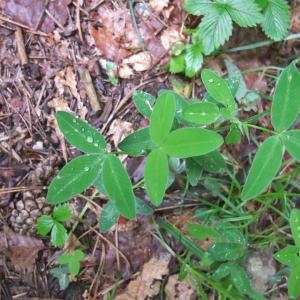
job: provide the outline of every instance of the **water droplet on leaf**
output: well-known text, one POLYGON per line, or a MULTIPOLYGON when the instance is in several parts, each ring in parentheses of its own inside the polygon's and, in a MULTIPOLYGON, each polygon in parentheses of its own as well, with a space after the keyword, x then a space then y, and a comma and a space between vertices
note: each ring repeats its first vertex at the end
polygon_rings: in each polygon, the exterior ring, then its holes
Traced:
POLYGON ((88 136, 87 138, 87 142, 90 143, 94 142, 93 141, 93 140, 92 136, 88 136))

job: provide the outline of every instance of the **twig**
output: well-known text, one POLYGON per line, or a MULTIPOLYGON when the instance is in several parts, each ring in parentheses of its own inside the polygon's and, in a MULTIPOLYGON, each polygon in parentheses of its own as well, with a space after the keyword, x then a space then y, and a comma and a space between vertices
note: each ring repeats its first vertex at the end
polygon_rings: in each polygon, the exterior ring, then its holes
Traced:
POLYGON ((25 48, 23 36, 22 31, 20 27, 17 27, 15 32, 15 36, 16 40, 18 54, 22 65, 26 64, 28 63, 28 59, 25 48))
POLYGON ((29 31, 30 33, 43 36, 47 37, 47 34, 43 32, 39 31, 36 31, 29 27, 19 22, 14 21, 8 18, 1 15, 0 16, 0 20, 2 20, 2 21, 10 23, 25 29, 29 31))
POLYGON ((80 19, 80 0, 77 0, 76 11, 76 25, 80 39, 80 41, 83 43, 84 42, 81 28, 80 19))
POLYGON ((48 9, 45 9, 45 12, 52 21, 63 31, 65 30, 64 26, 60 23, 55 18, 50 12, 48 9))
POLYGON ((93 111, 96 112, 102 109, 99 101, 97 95, 96 91, 93 84, 91 76, 89 72, 86 68, 80 68, 79 70, 79 74, 80 78, 84 84, 85 88, 87 93, 88 99, 91 105, 93 111))

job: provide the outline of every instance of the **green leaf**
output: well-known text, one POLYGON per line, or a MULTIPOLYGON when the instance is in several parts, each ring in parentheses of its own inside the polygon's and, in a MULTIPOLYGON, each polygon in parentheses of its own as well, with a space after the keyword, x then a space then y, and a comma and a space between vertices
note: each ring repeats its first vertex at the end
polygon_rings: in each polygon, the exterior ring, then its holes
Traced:
POLYGON ((236 22, 239 26, 244 27, 249 27, 253 26, 261 21, 262 17, 261 13, 259 8, 253 0, 242 1, 240 0, 228 0, 227 2, 226 9, 230 15, 234 22, 236 22))
POLYGON ((188 224, 187 229, 189 233, 193 237, 199 240, 204 240, 208 238, 211 239, 215 241, 220 241, 221 239, 221 237, 218 231, 211 227, 205 225, 197 224, 188 224))
POLYGON ((202 15, 210 13, 211 11, 212 4, 210 0, 186 0, 183 6, 184 10, 185 10, 189 13, 195 15, 202 15))
POLYGON ((205 129, 199 128, 180 128, 170 133, 161 147, 168 155, 180 158, 186 158, 196 156, 203 155, 215 150, 223 144, 223 138, 218 134, 216 132, 205 129))
POLYGON ((226 170, 226 164, 224 159, 220 152, 216 150, 201 156, 193 157, 193 161, 194 160, 205 170, 211 173, 218 173, 223 171, 226 170))
POLYGON ((230 274, 231 280, 236 289, 243 295, 251 295, 252 293, 252 289, 249 277, 245 270, 243 268, 236 264, 232 264, 230 267, 230 274))
POLYGON ((288 293, 289 299, 294 299, 300 296, 300 287, 299 283, 300 273, 300 260, 298 260, 294 265, 294 266, 292 269, 288 279, 288 293))
POLYGON ((206 125, 213 123, 219 118, 220 114, 218 106, 213 103, 209 102, 202 102, 198 103, 194 103, 184 108, 183 113, 183 118, 187 121, 197 124, 206 125))
POLYGON ((120 213, 116 206, 114 202, 110 200, 104 206, 101 212, 101 214, 99 220, 99 225, 100 231, 101 233, 105 233, 109 231, 111 228, 117 221, 120 215, 120 213))
POLYGON ((123 151, 132 156, 136 156, 145 155, 148 151, 153 149, 155 146, 150 138, 149 127, 148 127, 141 129, 129 135, 124 139, 122 140, 118 146, 119 149, 123 151))
POLYGON ((208 248, 207 252, 211 255, 215 262, 216 261, 224 261, 228 260, 233 261, 245 255, 245 249, 243 245, 235 243, 225 243, 217 242, 208 248))
POLYGON ((154 212, 152 208, 145 203, 146 202, 140 199, 141 198, 136 197, 136 206, 137 214, 146 216, 150 216, 153 215, 154 212))
POLYGON ((151 114, 152 114, 153 108, 155 101, 155 97, 148 93, 143 91, 137 90, 136 92, 135 90, 132 96, 134 103, 137 109, 141 114, 147 118, 150 118, 151 114))
POLYGON ((60 223, 54 220, 54 223, 51 232, 51 243, 56 247, 58 247, 63 246, 68 236, 65 227, 60 223))
POLYGON ((56 119, 58 123, 59 128, 64 135, 68 142, 83 152, 88 153, 102 153, 106 147, 106 143, 102 135, 93 127, 87 123, 87 122, 68 112, 62 111, 58 111, 56 114, 56 119))
POLYGON ((158 98, 153 111, 150 118, 150 136, 152 140, 155 144, 159 145, 163 142, 170 131, 173 124, 174 119, 175 115, 175 103, 174 94, 166 91, 164 93, 160 94, 158 98))
POLYGON ((226 277, 230 274, 230 268, 232 263, 222 263, 212 275, 211 278, 218 281, 226 277))
POLYGON ((124 168, 120 160, 113 154, 109 154, 106 158, 103 165, 103 174, 102 176, 105 189, 110 199, 115 202, 116 207, 122 215, 129 219, 134 219, 136 215, 135 195, 133 194, 132 185, 128 174, 124 168))
POLYGON ((208 55, 225 43, 229 38, 232 33, 232 20, 229 14, 224 6, 214 3, 213 3, 208 14, 204 16, 199 26, 199 33, 203 48, 205 54, 208 55))
POLYGON ((273 136, 266 139, 260 146, 255 156, 254 160, 247 176, 245 184, 241 196, 243 201, 251 199, 255 197, 265 190, 271 182, 279 170, 280 169, 283 152, 283 147, 278 136, 273 136))
POLYGON ((291 130, 286 132, 282 135, 283 141, 283 143, 287 150, 292 156, 293 158, 299 162, 300 162, 300 130, 291 130))
POLYGON ((296 209, 293 209, 291 213, 290 220, 290 224, 292 235, 293 238, 295 243, 299 250, 300 250, 300 211, 296 209))
POLYGON ((224 242, 231 243, 235 243, 240 244, 245 246, 243 247, 247 247, 247 241, 246 239, 240 230, 237 229, 237 227, 229 223, 225 223, 223 222, 215 225, 215 229, 219 232, 222 237, 224 242))
POLYGON ((79 273, 80 267, 80 263, 83 259, 84 257, 84 253, 80 250, 78 249, 72 252, 62 254, 57 260, 58 263, 64 265, 64 264, 68 265, 69 272, 74 276, 75 276, 79 273))
POLYGON ((201 73, 201 78, 206 89, 210 96, 212 97, 218 102, 222 104, 226 107, 234 107, 235 105, 235 101, 230 89, 226 81, 221 77, 216 74, 212 71, 208 69, 203 69, 201 73))
POLYGON ((66 201, 70 199, 74 196, 81 193, 93 183, 97 176, 98 172, 99 166, 103 158, 103 156, 96 154, 85 154, 87 155, 82 155, 72 160, 63 167, 58 174, 52 181, 49 187, 47 195, 47 199, 48 203, 53 204, 58 204, 66 201))
POLYGON ((267 1, 267 5, 264 12, 264 16, 262 21, 261 26, 266 35, 272 39, 276 41, 282 40, 286 36, 290 24, 289 15, 289 8, 287 0, 270 0, 272 1, 267 1))
POLYGON ((300 103, 299 99, 300 91, 300 74, 297 69, 295 60, 289 66, 284 69, 278 79, 276 86, 271 110, 272 124, 275 129, 279 132, 281 132, 289 128, 293 123, 296 119, 299 113, 300 109, 300 103))
POLYGON ((65 205, 59 205, 54 208, 53 213, 52 215, 55 220, 59 222, 64 222, 70 220, 72 216, 71 210, 70 210, 69 206, 65 205))
POLYGON ((185 58, 184 54, 183 54, 176 56, 172 56, 169 63, 169 71, 173 74, 175 74, 183 72, 185 69, 185 58))
POLYGON ((168 165, 168 160, 166 154, 160 149, 155 149, 148 155, 147 160, 145 165, 144 174, 145 185, 147 193, 149 196, 152 203, 157 206, 161 204, 167 186, 168 180, 168 172, 169 174, 168 165))
POLYGON ((237 124, 234 123, 230 125, 230 129, 228 134, 227 135, 225 139, 226 144, 230 145, 231 144, 238 144, 241 140, 241 131, 239 129, 237 124))
POLYGON ((202 167, 200 167, 198 163, 191 158, 187 158, 185 164, 186 162, 186 172, 189 184, 192 186, 196 186, 198 183, 198 182, 202 176, 203 171, 202 167))
POLYGON ((281 263, 282 264, 292 267, 296 264, 294 263, 299 260, 299 255, 298 257, 299 249, 297 246, 289 245, 287 245, 286 247, 280 250, 274 255, 275 259, 281 263))
POLYGON ((202 51, 203 51, 201 46, 198 42, 197 44, 192 44, 186 45, 185 50, 184 58, 185 62, 185 74, 186 76, 191 78, 195 76, 197 72, 201 69, 203 62, 203 56, 202 51))
POLYGON ((69 285, 68 269, 67 266, 59 266, 61 267, 54 268, 50 270, 50 274, 54 277, 58 279, 59 283, 60 290, 65 290, 69 285))
POLYGON ((54 221, 52 217, 47 215, 41 215, 37 220, 37 232, 42 236, 46 236, 51 230, 54 224, 54 221))

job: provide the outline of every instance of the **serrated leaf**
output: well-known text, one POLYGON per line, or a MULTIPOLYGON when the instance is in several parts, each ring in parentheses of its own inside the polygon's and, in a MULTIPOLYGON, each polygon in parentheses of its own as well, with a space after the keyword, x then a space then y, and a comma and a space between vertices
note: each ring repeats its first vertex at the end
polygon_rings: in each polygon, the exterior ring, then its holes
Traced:
POLYGON ((143 91, 138 90, 134 92, 132 96, 134 103, 138 111, 144 116, 148 118, 150 118, 153 108, 155 101, 155 97, 148 93, 143 91))
POLYGON ((46 236, 51 230, 54 224, 54 221, 52 217, 47 215, 41 215, 37 220, 37 232, 42 236, 46 236))
POLYGON ((214 122, 219 118, 220 114, 218 106, 216 104, 209 102, 201 102, 199 103, 194 103, 188 106, 183 109, 183 118, 187 121, 197 124, 206 125, 208 125, 214 122))
POLYGON ((299 162, 300 162, 300 130, 289 130, 282 135, 284 145, 289 153, 291 154, 293 158, 299 162))
POLYGON ((82 155, 72 160, 63 167, 58 174, 52 181, 49 187, 47 195, 47 202, 51 204, 58 204, 66 201, 70 199, 74 196, 81 193, 93 183, 97 176, 100 163, 103 158, 103 156, 96 154, 85 154, 87 155, 82 155))
POLYGON ((144 174, 145 185, 147 193, 150 197, 151 203, 157 206, 161 204, 167 186, 168 180, 168 172, 169 174, 168 165, 168 160, 166 154, 160 149, 155 149, 148 155, 147 160, 145 165, 144 174))
POLYGON ((274 255, 275 259, 281 263, 282 264, 287 265, 291 267, 293 267, 296 261, 299 260, 299 255, 298 257, 299 249, 297 246, 289 245, 287 245, 286 247, 280 250, 274 255))
POLYGON ((183 72, 185 69, 185 58, 184 54, 183 54, 176 56, 172 56, 169 63, 169 71, 173 74, 175 74, 183 72))
POLYGON ((61 267, 54 268, 50 270, 50 274, 54 277, 58 279, 59 283, 60 290, 63 290, 67 288, 69 284, 68 270, 67 266, 59 266, 61 267))
POLYGON ((246 180, 242 193, 242 200, 245 201, 251 199, 255 197, 265 190, 271 182, 279 170, 281 165, 282 158, 283 152, 283 147, 280 140, 279 136, 273 136, 266 139, 260 146, 256 154, 248 174, 246 180))
POLYGON ((68 236, 65 227, 60 223, 54 220, 54 223, 51 232, 51 243, 56 247, 58 247, 63 246, 68 236))
POLYGON ((106 146, 105 140, 101 134, 93 127, 83 120, 79 118, 71 113, 63 111, 58 111, 56 114, 56 119, 58 123, 59 128, 64 135, 68 142, 83 152, 88 153, 101 153, 105 150, 106 146))
POLYGON ((229 87, 227 83, 223 78, 219 76, 209 69, 203 69, 201 73, 201 78, 206 89, 209 94, 213 99, 222 104, 226 107, 234 107, 235 103, 234 98, 229 87))
POLYGON ((228 40, 232 33, 232 20, 227 10, 223 6, 213 3, 210 13, 204 16, 198 28, 199 32, 198 33, 202 42, 203 52, 208 55, 225 43, 228 40))
POLYGON ((290 224, 292 235, 293 238, 295 243, 299 250, 300 250, 300 211, 296 209, 293 209, 291 213, 290 220, 290 224))
POLYGON ((129 135, 119 143, 118 148, 128 154, 132 156, 136 156, 145 155, 148 151, 152 150, 155 146, 152 141, 150 137, 149 127, 148 127, 141 129, 129 135))
POLYGON ((110 200, 104 206, 101 212, 101 214, 99 220, 99 228, 101 233, 104 233, 108 232, 111 228, 117 221, 120 215, 120 213, 116 206, 114 202, 110 200))
POLYGON ((252 293, 252 289, 250 280, 248 275, 244 269, 238 265, 236 264, 232 264, 230 267, 230 274, 231 280, 233 284, 239 292, 243 295, 251 295, 252 293))
POLYGON ((80 267, 80 263, 83 259, 84 257, 84 253, 80 250, 78 249, 72 252, 62 254, 57 260, 58 263, 64 265, 64 264, 68 265, 68 269, 70 273, 74 276, 75 276, 79 273, 80 267))
POLYGON ((201 69, 203 62, 203 56, 202 51, 203 51, 201 46, 198 42, 197 44, 193 44, 187 45, 186 44, 184 57, 185 63, 185 75, 190 78, 196 75, 197 72, 201 69))
POLYGON ((299 295, 300 297, 300 287, 299 283, 300 273, 300 260, 297 260, 294 264, 288 279, 288 293, 289 299, 296 299, 299 295))
POLYGON ((154 212, 152 208, 145 203, 146 202, 140 199, 141 198, 136 197, 136 206, 137 214, 148 216, 154 215, 153 214, 154 212))
POLYGON ((206 129, 198 128, 180 128, 170 133, 161 147, 168 155, 179 158, 186 158, 196 156, 203 155, 215 150, 223 144, 223 138, 218 133, 206 129))
POLYGON ((265 9, 263 18, 261 24, 263 30, 267 36, 276 41, 283 39, 286 35, 290 24, 289 17, 289 8, 288 4, 286 0, 270 0, 272 1, 267 1, 267 5, 265 9))
POLYGON ((71 210, 70 210, 69 206, 65 205, 59 205, 54 208, 53 213, 52 215, 55 220, 59 222, 64 222, 70 220, 72 216, 71 210))
POLYGON ((183 6, 184 10, 185 10, 189 13, 195 15, 202 15, 210 13, 212 5, 211 1, 207 0, 186 0, 183 6))
POLYGON ((300 103, 299 99, 300 91, 300 74, 297 69, 295 60, 290 65, 283 70, 278 79, 275 90, 271 111, 272 123, 273 127, 279 132, 281 132, 289 128, 293 123, 296 119, 299 113, 300 109, 300 103))
POLYGON ((102 177, 104 186, 107 193, 109 197, 115 204, 120 213, 124 216, 129 219, 134 219, 136 215, 136 210, 135 197, 133 193, 132 186, 130 179, 128 174, 124 168, 120 160, 113 154, 109 154, 106 158, 103 165, 103 173, 102 177))
POLYGON ((230 15, 234 22, 236 22, 239 26, 244 27, 249 27, 253 26, 261 21, 262 17, 259 7, 256 5, 255 1, 251 0, 244 1, 238 0, 228 0, 226 3, 226 9, 230 15))
POLYGON ((163 142, 170 131, 173 124, 174 119, 175 115, 175 103, 174 94, 166 91, 164 93, 160 94, 157 100, 150 118, 150 136, 152 140, 156 145, 160 145, 163 142))
POLYGON ((188 224, 187 229, 189 233, 193 237, 197 239, 198 240, 211 239, 215 241, 217 241, 221 240, 221 236, 218 231, 211 227, 205 225, 199 224, 188 224))

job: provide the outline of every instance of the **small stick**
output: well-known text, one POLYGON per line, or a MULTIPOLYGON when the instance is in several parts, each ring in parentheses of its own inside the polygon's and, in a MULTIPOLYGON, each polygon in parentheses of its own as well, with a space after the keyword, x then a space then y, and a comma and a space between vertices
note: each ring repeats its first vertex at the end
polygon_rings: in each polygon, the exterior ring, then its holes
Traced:
POLYGON ((28 59, 25 48, 23 36, 22 31, 20 27, 17 27, 15 33, 16 42, 17 46, 18 54, 22 65, 26 64, 28 63, 28 59))
POLYGON ((80 39, 80 41, 83 43, 84 42, 81 28, 80 17, 80 0, 77 0, 76 13, 76 25, 80 39))
POLYGON ((87 94, 87 95, 93 111, 96 112, 102 109, 99 101, 97 95, 96 91, 94 87, 90 73, 86 68, 80 68, 79 71, 80 78, 84 84, 87 94))

